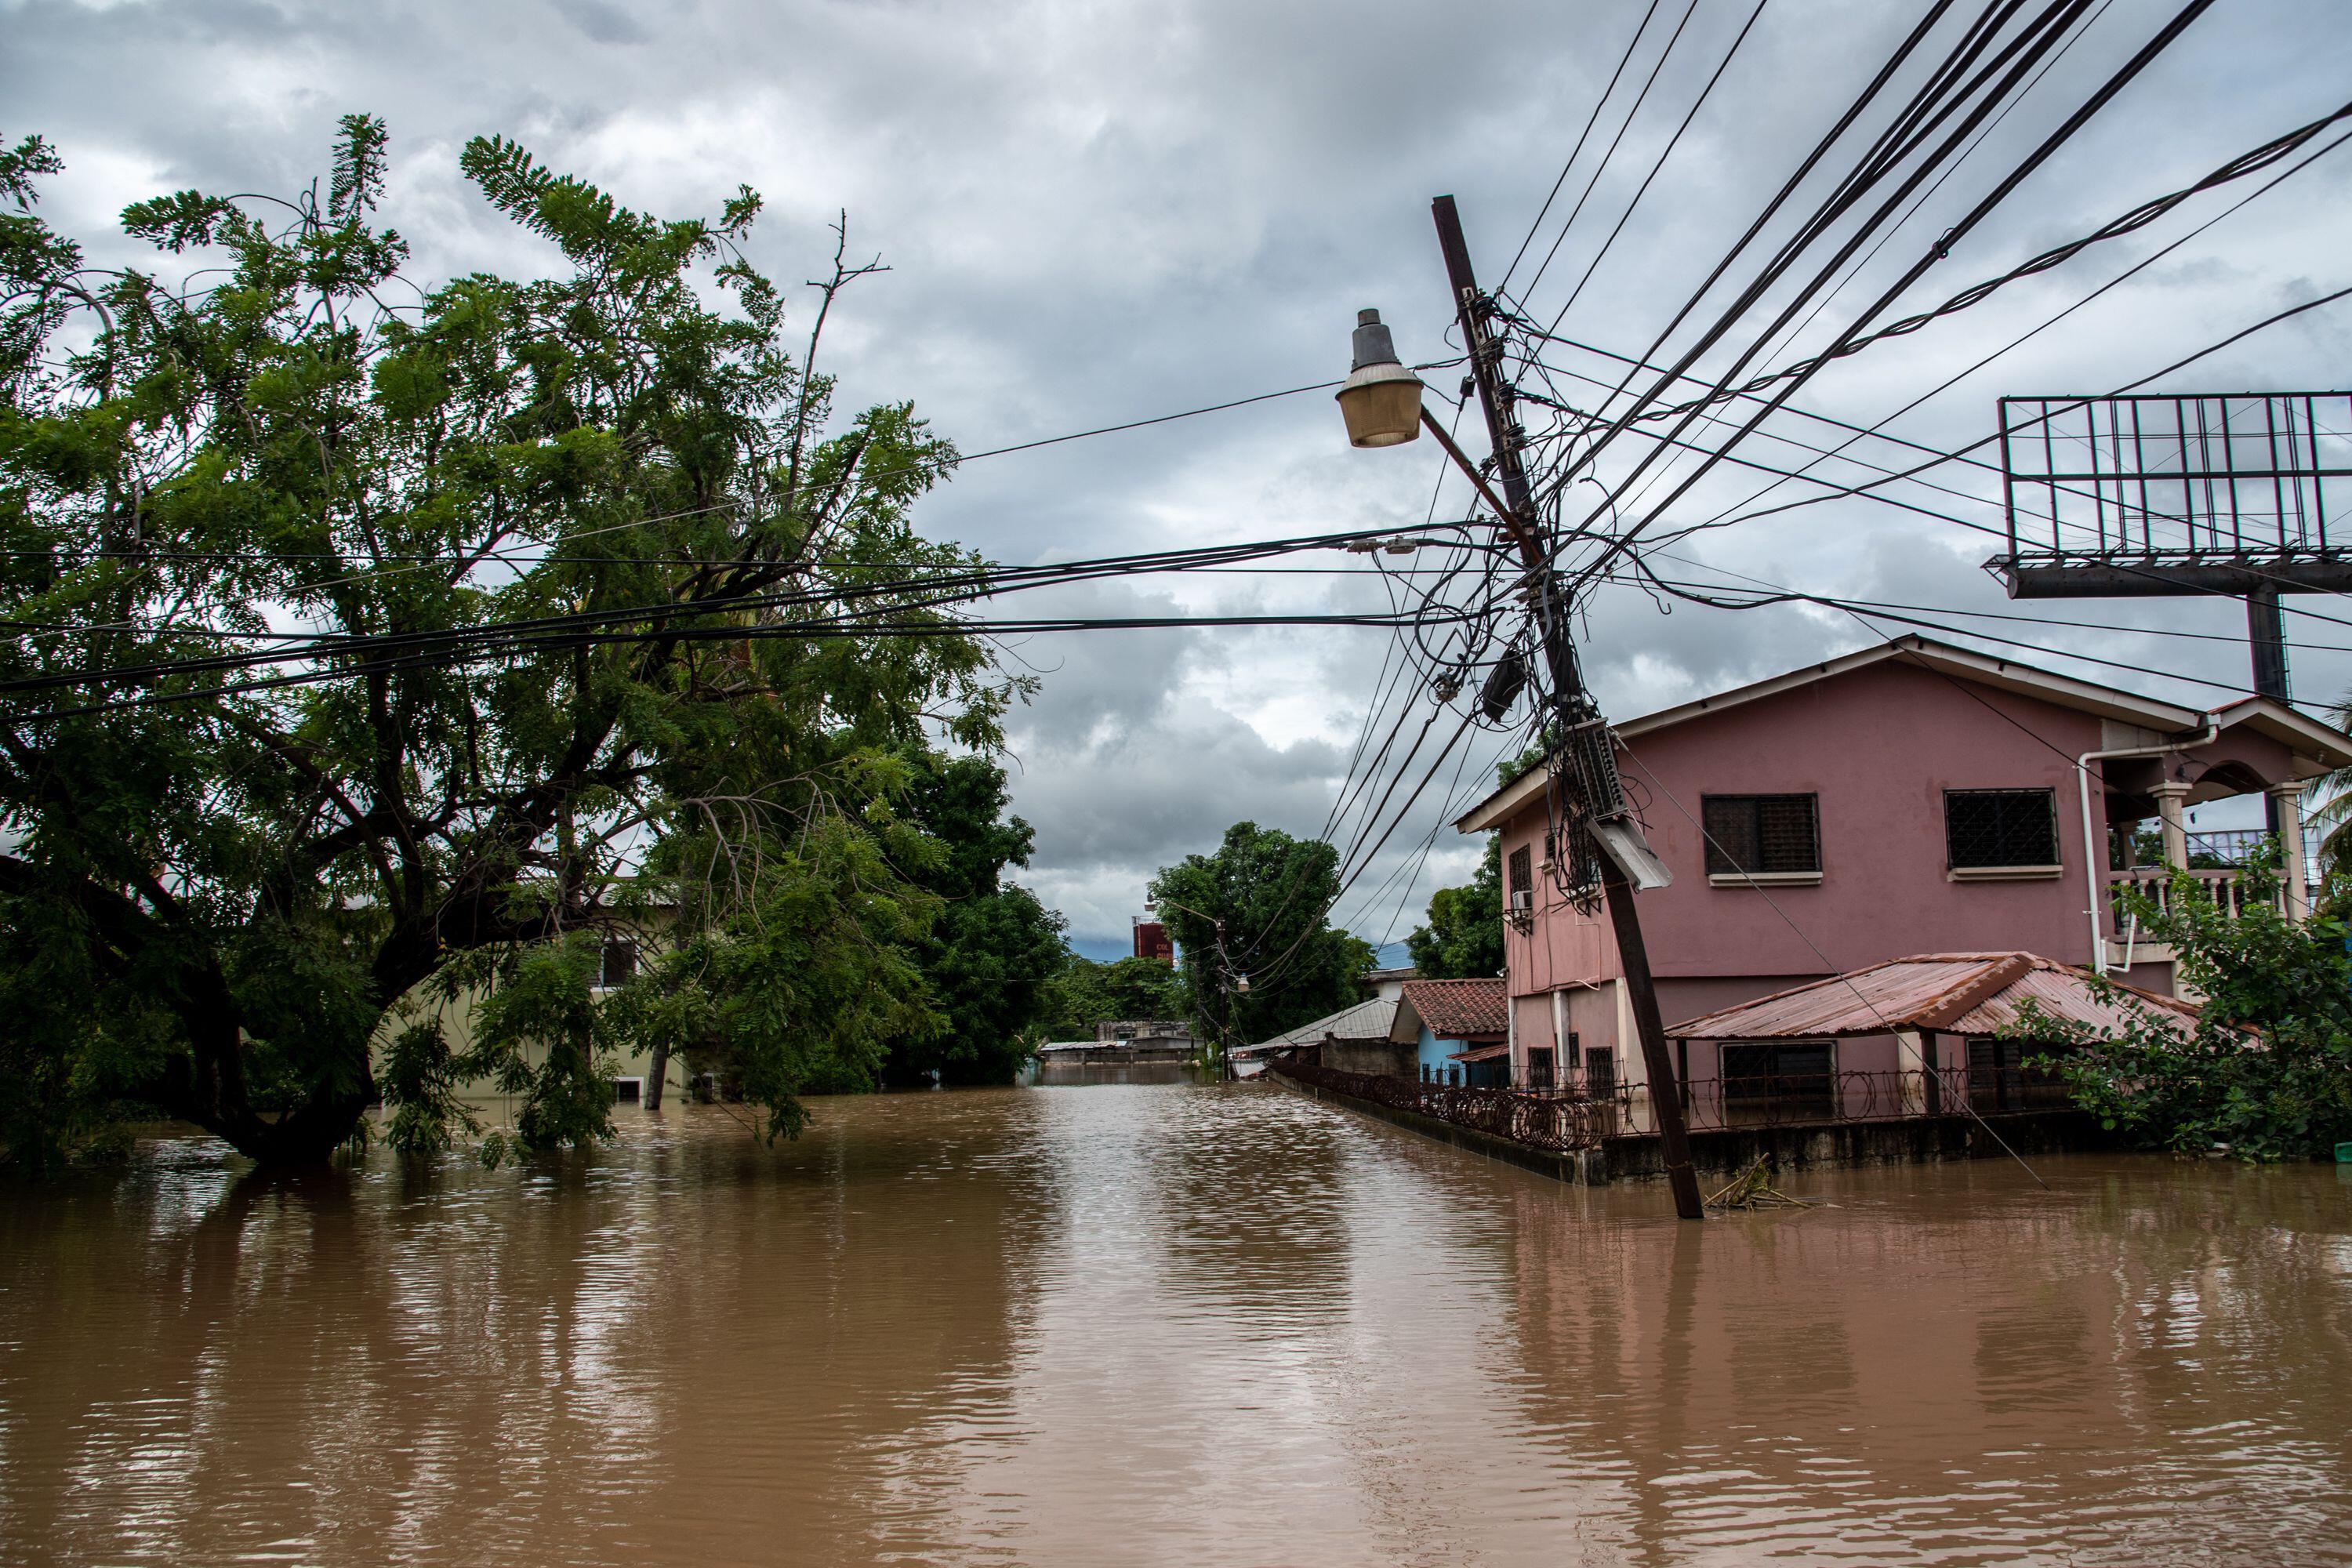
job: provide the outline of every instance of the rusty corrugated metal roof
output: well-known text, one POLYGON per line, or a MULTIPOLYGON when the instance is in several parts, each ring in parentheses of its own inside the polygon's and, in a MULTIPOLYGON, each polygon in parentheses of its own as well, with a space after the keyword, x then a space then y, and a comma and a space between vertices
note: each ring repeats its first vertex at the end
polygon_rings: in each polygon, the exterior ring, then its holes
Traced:
POLYGON ((1706 1039, 1817 1038, 1885 1034, 1891 1030, 1926 1029, 1962 1035, 1992 1035, 2021 1020, 2028 999, 2044 1015, 2104 1028, 2120 1028, 2130 1021, 2137 1005, 2189 1024, 2198 1016, 2195 1005, 2117 983, 2114 1001, 2100 1000, 2085 973, 2026 952, 1922 955, 1895 960, 1812 983, 1669 1027, 1674 1037, 1706 1039))

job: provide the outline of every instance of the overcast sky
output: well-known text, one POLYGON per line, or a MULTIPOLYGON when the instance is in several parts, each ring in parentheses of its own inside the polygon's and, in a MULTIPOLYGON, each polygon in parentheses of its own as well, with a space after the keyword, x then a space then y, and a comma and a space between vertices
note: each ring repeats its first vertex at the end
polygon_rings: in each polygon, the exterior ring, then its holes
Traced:
MULTIPOLYGON (((289 193, 323 173, 336 118, 366 110, 390 121, 389 220, 413 242, 416 277, 550 267, 542 247, 490 215, 456 168, 467 137, 497 132, 645 211, 710 215, 740 182, 769 198, 753 258, 788 280, 817 274, 844 207, 856 250, 890 264, 844 300, 828 337, 844 406, 906 397, 968 452, 1194 407, 1344 374, 1354 310, 1381 306, 1409 360, 1445 356, 1451 316, 1427 201, 1455 193, 1483 274, 1495 279, 1518 247, 1647 4, 1399 5, 1170 0, 1152 5, 670 3, 66 4, 0 4, 0 135, 47 134, 68 163, 41 210, 104 260, 123 204, 177 187, 289 193)), ((1038 830, 1027 883, 1066 913, 1083 950, 1120 950, 1150 874, 1244 818, 1312 834, 1324 824, 1381 669, 1385 633, 1297 627, 1036 637, 1011 652, 1045 680, 1013 728, 1014 803, 1038 830)), ((1422 521, 1440 472, 1430 443, 1356 454, 1324 393, 971 463, 918 513, 921 527, 1013 563, 1422 521)), ((2352 16, 2326 0, 2225 0, 1906 298, 1927 306, 2338 107, 2352 79, 2352 16)), ((1580 293, 1560 331, 1604 349, 1640 353, 1920 12, 1911 3, 1772 0, 1580 293)), ((1995 542, 1948 521, 1852 500, 1695 537, 1666 564, 1873 600, 2046 616, 2049 626, 1973 625, 2053 651, 2018 656, 2180 701, 2221 703, 2249 682, 2242 606, 2211 599, 2011 605, 1980 566, 1995 542)), ((2104 392, 2352 277, 2347 147, 1889 427, 1944 451, 1988 434, 2000 394, 2104 392)), ((1833 610, 1661 608, 1631 588, 1602 588, 1588 605, 1587 670, 1611 715, 1623 718, 1874 640, 1872 629, 1833 610)), ((1818 376, 1799 405, 1869 425, 2237 201, 2262 175, 1818 376)), ((1800 340, 1814 347, 1920 254, 2175 8, 2110 0, 2067 54, 1800 340)), ((1753 9, 1752 0, 1700 1, 1528 303, 1546 321, 1565 303, 1753 9)), ((2159 391, 2345 386, 2352 309, 2311 311, 2155 384, 2159 391)), ((1338 912, 1373 942, 1402 935, 1435 886, 1465 875, 1475 847, 1446 828, 1433 788, 1338 912)), ((1364 580, 1293 574, 1095 587, 1054 601, 1111 614, 1363 607, 1381 597, 1364 580)), ((1513 285, 1524 288, 1690 0, 1666 0, 1513 285)), ((2297 700, 2332 708, 2352 678, 2352 627, 2291 616, 2297 700)), ((1955 466, 1925 476, 1978 500, 1904 489, 1916 503, 1997 524, 1998 479, 1955 466)), ((1698 521, 1769 480, 1732 470, 1704 482, 1666 521, 1698 521)), ((1457 804, 1492 773, 1492 742, 1463 763, 1457 804)), ((1775 464, 1811 455, 1760 439, 1741 450, 1775 464)), ((1602 361, 1560 350, 1563 372, 1606 376, 1602 361)), ((1816 442, 1827 427, 1783 419, 1771 427, 1816 442)), ((1464 513, 1458 484, 1439 495, 1438 516, 1464 513)), ((1640 449, 1603 456, 1606 480, 1640 449)))

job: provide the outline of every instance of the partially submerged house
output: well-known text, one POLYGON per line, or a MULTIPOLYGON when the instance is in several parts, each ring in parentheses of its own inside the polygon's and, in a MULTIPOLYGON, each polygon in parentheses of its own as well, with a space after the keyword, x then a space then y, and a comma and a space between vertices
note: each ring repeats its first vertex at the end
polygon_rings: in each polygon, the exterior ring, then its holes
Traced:
POLYGON ((1378 995, 1261 1041, 1235 1047, 1231 1054, 1241 1076, 1254 1075, 1268 1058, 1282 1056, 1340 1071, 1397 1077, 1413 1076, 1416 1055, 1410 1046, 1393 1043, 1391 1033, 1400 1002, 1394 995, 1378 995))
MULTIPOLYGON (((2129 864, 2132 834, 2108 828, 2158 818, 2168 863, 2189 863, 2185 807, 2225 797, 2266 794, 2277 805, 2287 863, 2278 898, 2290 917, 2308 912, 2300 798, 2308 781, 2352 763, 2352 738, 2276 701, 2252 698, 2206 712, 1921 637, 1906 637, 1617 724, 1620 771, 1672 885, 1640 894, 1639 908, 1664 1018, 1687 1020, 1911 953, 2021 953, 2109 972, 2153 994, 2174 990, 2170 952, 2148 943, 2119 911, 2120 889, 2161 882, 2164 868, 2129 864)), ((1499 832, 1507 918, 1507 1055, 1514 1084, 1645 1086, 1622 971, 1605 914, 1573 908, 1552 874, 1554 822, 1548 771, 1539 767, 1489 795, 1456 822, 1462 833, 1499 832)), ((2233 909, 2246 877, 2242 867, 2194 871, 2233 909)))
POLYGON ((1411 1045, 1419 1077, 1424 1080, 1483 1087, 1505 1087, 1510 1082, 1507 984, 1502 977, 1407 981, 1401 987, 1390 1037, 1394 1045, 1411 1045))
POLYGON ((2029 1065, 2037 1050, 2017 1034, 2047 1019, 2110 1031, 2141 1019, 2189 1035, 2199 1008, 2177 998, 2119 984, 2105 994, 2084 972, 2028 952, 1921 954, 1872 965, 1668 1026, 1687 1121, 1694 1129, 2057 1109, 2071 1103, 2063 1082, 2029 1065))

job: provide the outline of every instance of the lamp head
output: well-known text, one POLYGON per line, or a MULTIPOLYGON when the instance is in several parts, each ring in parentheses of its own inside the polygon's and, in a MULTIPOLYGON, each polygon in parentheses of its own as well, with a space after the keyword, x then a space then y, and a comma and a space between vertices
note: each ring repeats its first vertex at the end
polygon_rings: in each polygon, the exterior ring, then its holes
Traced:
POLYGON ((1419 435, 1423 383, 1398 359, 1390 328, 1381 323, 1377 309, 1361 310, 1354 333, 1351 373, 1337 394, 1351 446, 1361 447, 1378 447, 1411 442, 1419 435))

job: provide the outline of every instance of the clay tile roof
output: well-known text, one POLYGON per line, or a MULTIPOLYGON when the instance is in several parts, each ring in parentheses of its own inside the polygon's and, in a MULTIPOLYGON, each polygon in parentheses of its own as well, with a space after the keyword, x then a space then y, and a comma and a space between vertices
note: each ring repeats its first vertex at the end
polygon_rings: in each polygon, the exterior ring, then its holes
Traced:
POLYGON ((1445 980, 1419 980, 1403 983, 1402 994, 1435 1037, 1455 1039, 1507 1032, 1506 982, 1500 978, 1445 980))
POLYGON ((1785 991, 1672 1026, 1665 1032, 1677 1038, 1749 1040, 1881 1035, 1895 1029, 1923 1029, 1963 1035, 1990 1036, 2021 1020, 2029 998, 2043 1015, 2105 1028, 2121 1027, 2138 1005, 2187 1026, 2199 1016, 2194 1005, 2118 984, 2112 1002, 2099 998, 2085 973, 2029 952, 1933 953, 1894 960, 1785 991))

